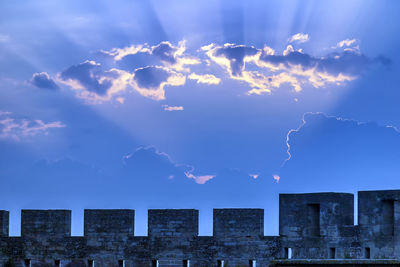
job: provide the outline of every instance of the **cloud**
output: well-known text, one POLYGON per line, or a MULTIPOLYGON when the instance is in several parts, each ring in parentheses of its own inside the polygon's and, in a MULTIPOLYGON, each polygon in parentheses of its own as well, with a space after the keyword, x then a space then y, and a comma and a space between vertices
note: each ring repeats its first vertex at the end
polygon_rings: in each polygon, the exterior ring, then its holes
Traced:
POLYGON ((114 57, 112 58, 116 61, 122 60, 125 57, 129 55, 134 55, 138 53, 151 53, 151 51, 147 44, 142 45, 141 44, 137 45, 133 45, 122 48, 113 48, 109 51, 101 50, 100 52, 108 55, 114 57))
POLYGON ((173 106, 163 105, 163 109, 167 111, 183 111, 184 109, 184 107, 182 106, 173 106))
MULTIPOLYGON (((324 56, 313 56, 306 53, 301 49, 295 49, 291 44, 287 45, 282 54, 278 54, 274 49, 266 45, 261 49, 251 46, 227 43, 223 45, 211 44, 202 47, 197 52, 204 54, 202 61, 197 57, 190 55, 186 52, 186 41, 179 42, 177 46, 165 41, 153 46, 146 44, 128 46, 124 48, 114 48, 108 51, 102 51, 102 53, 113 57, 115 63, 130 55, 141 54, 150 55, 160 60, 156 64, 137 64, 135 68, 124 69, 114 68, 106 69, 99 63, 89 60, 70 67, 57 75, 57 82, 64 84, 75 90, 77 97, 81 98, 92 104, 114 101, 122 104, 125 100, 124 94, 131 92, 136 92, 143 96, 157 101, 166 99, 165 86, 183 86, 186 82, 186 78, 203 84, 218 85, 222 82, 221 78, 217 78, 213 73, 205 74, 190 73, 189 65, 204 63, 209 68, 213 62, 227 72, 228 78, 245 83, 250 87, 245 94, 253 95, 269 94, 283 86, 287 86, 295 92, 299 92, 308 87, 321 88, 330 85, 340 86, 356 79, 370 66, 374 64, 391 65, 391 60, 383 56, 370 58, 361 53, 358 46, 354 47, 355 39, 347 39, 338 43, 339 50, 324 56)), ((46 73, 33 74, 31 83, 41 87, 54 88, 55 84, 46 73)), ((308 34, 297 34, 292 36, 293 42, 301 42, 308 38, 308 34)))
POLYGON ((302 33, 298 33, 294 35, 289 38, 288 41, 290 43, 296 42, 299 43, 304 43, 308 41, 309 41, 309 35, 307 34, 302 33))
POLYGON ((340 47, 340 48, 344 47, 348 47, 356 43, 358 41, 355 39, 347 39, 343 40, 337 43, 335 47, 335 48, 340 47))
POLYGON ((152 46, 151 49, 150 54, 155 56, 159 58, 163 62, 165 66, 174 70, 184 72, 188 72, 191 70, 186 65, 194 65, 202 63, 198 58, 190 55, 185 54, 186 48, 186 41, 184 40, 178 43, 178 46, 173 46, 170 42, 166 41, 162 42, 156 46, 152 46))
POLYGON ((153 55, 157 56, 163 61, 169 64, 173 65, 177 63, 177 59, 180 54, 181 56, 186 49, 185 47, 185 43, 180 43, 179 47, 174 47, 170 42, 166 41, 164 41, 157 45, 152 47, 151 51, 150 51, 153 55))
POLYGON ((220 84, 221 80, 221 79, 211 74, 207 74, 199 75, 195 73, 193 73, 189 75, 188 78, 192 80, 197 80, 197 83, 199 83, 211 85, 216 85, 220 84))
POLYGON ((132 174, 143 175, 147 177, 155 177, 166 180, 176 177, 191 169, 190 167, 183 165, 174 163, 168 154, 159 151, 154 147, 150 146, 148 147, 140 147, 136 149, 133 153, 126 154, 123 158, 123 162, 125 166, 132 174), (158 166, 155 169, 154 166, 158 166))
POLYGON ((41 120, 33 120, 25 118, 20 118, 16 116, 10 112, 0 112, 0 138, 8 139, 13 139, 18 141, 22 138, 30 137, 38 135, 47 135, 50 129, 55 128, 62 128, 67 127, 59 121, 52 122, 46 123, 41 120))
POLYGON ((39 88, 44 89, 56 90, 59 89, 58 85, 54 82, 46 72, 43 72, 39 73, 34 73, 31 80, 30 81, 31 84, 39 88))
POLYGON ((131 45, 124 48, 114 48, 109 51, 100 50, 103 53, 112 56, 115 61, 120 61, 125 57, 131 55, 135 55, 141 53, 152 55, 158 58, 164 65, 164 66, 177 71, 189 72, 190 70, 186 65, 194 65, 202 63, 199 59, 193 56, 185 54, 186 48, 186 42, 187 41, 183 40, 178 43, 178 46, 173 46, 170 42, 166 41, 160 42, 159 44, 150 47, 148 44, 131 45))
POLYGON ((88 60, 84 62, 70 67, 58 75, 57 81, 68 86, 77 92, 77 97, 87 100, 88 103, 96 104, 111 100, 117 97, 117 101, 120 102, 122 98, 117 96, 127 89, 131 82, 132 76, 129 72, 117 69, 103 70, 101 64, 88 60))
POLYGON ((356 43, 358 43, 360 42, 356 39, 346 39, 339 42, 334 46, 332 46, 333 49, 342 48, 343 48, 344 51, 348 51, 361 54, 360 50, 360 46, 356 43))
POLYGON ((247 47, 249 46, 231 44, 227 43, 222 46, 218 46, 214 44, 207 45, 200 48, 207 53, 205 54, 216 63, 222 67, 226 69, 231 76, 241 77, 243 72, 245 68, 245 63, 253 60, 260 52, 259 50, 253 47, 247 47))
POLYGON ((105 71, 100 64, 93 61, 87 61, 70 67, 58 75, 58 81, 63 84, 67 85, 77 92, 77 97, 84 99, 89 103, 93 104, 102 103, 106 101, 114 100, 122 104, 126 100, 121 96, 125 92, 129 92, 133 90, 137 92, 141 95, 156 100, 161 100, 165 99, 165 86, 180 86, 185 84, 186 79, 185 75, 174 71, 165 67, 155 66, 148 66, 135 69, 132 73, 122 70, 114 68, 105 71))
POLYGON ((204 184, 208 181, 214 178, 215 178, 216 175, 204 175, 200 176, 200 175, 197 176, 190 172, 185 172, 186 177, 190 179, 194 179, 196 183, 200 184, 204 184))
POLYGON ((257 71, 246 71, 245 69, 246 63, 257 61, 262 51, 252 47, 248 47, 243 45, 239 45, 231 44, 227 43, 222 46, 218 46, 214 44, 208 45, 201 48, 211 60, 221 67, 226 70, 230 78, 236 80, 243 81, 247 83, 254 89, 261 90, 264 92, 271 92, 269 83, 271 78, 264 75, 257 71))
POLYGON ((334 83, 339 84, 346 81, 350 81, 356 79, 366 67, 373 63, 371 59, 361 54, 355 53, 351 51, 345 51, 341 53, 333 53, 323 57, 314 57, 300 51, 294 51, 292 47, 288 46, 283 55, 261 55, 259 60, 256 64, 273 72, 285 72, 299 79, 306 79, 306 81, 316 88, 324 86, 328 83, 334 83))
POLYGON ((137 92, 143 96, 150 98, 154 100, 165 100, 165 93, 164 86, 179 86, 184 85, 186 81, 186 77, 180 73, 176 72, 164 67, 154 66, 146 66, 148 67, 139 68, 134 71, 133 86, 137 92))
POLYGON ((77 90, 83 88, 88 91, 94 93, 98 95, 105 95, 112 84, 110 80, 104 79, 105 73, 102 69, 100 64, 93 61, 88 60, 84 62, 77 65, 73 65, 61 73, 60 78, 66 82, 71 81, 69 85, 77 90))
MULTIPOLYGON (((290 54, 291 53, 295 52, 295 51, 292 45, 287 45, 286 49, 283 51, 283 56, 286 56, 290 54)), ((271 56, 270 54, 269 56, 271 56)))
POLYGON ((259 174, 249 174, 250 177, 254 179, 257 179, 259 176, 259 174))
MULTIPOLYGON (((389 134, 396 137, 397 147, 400 143, 400 132, 395 126, 381 126, 371 123, 360 122, 355 120, 332 116, 329 116, 321 112, 308 112, 303 114, 301 123, 297 128, 289 130, 286 136, 287 156, 282 166, 284 166, 290 159, 291 161, 293 155, 292 148, 293 143, 292 138, 306 131, 314 130, 314 127, 326 127, 323 132, 331 131, 328 135, 335 134, 339 134, 335 139, 343 138, 343 140, 348 140, 352 138, 360 139, 353 143, 356 143, 360 140, 365 141, 371 138, 371 142, 368 146, 374 143, 379 146, 380 142, 383 146, 382 138, 377 138, 376 135, 379 132, 384 133, 381 135, 389 134), (370 130, 372 130, 372 135, 368 136, 370 130)), ((370 142, 366 142, 367 145, 370 142)))
POLYGON ((281 55, 276 54, 275 50, 267 46, 261 49, 250 46, 227 44, 220 46, 214 44, 210 44, 201 48, 210 59, 228 72, 230 78, 248 83, 251 88, 247 93, 250 94, 256 94, 271 93, 273 89, 279 88, 284 84, 288 84, 297 92, 301 91, 305 85, 309 85, 315 88, 325 87, 329 84, 341 85, 345 83, 357 79, 371 64, 381 63, 386 65, 390 64, 390 60, 384 57, 379 57, 372 59, 364 55, 355 49, 345 49, 341 52, 337 52, 329 54, 323 57, 315 57, 303 52, 302 49, 295 50, 292 45, 288 45, 281 55))
POLYGON ((287 148, 288 156, 280 172, 281 177, 288 177, 281 183, 291 183, 300 190, 306 190, 307 184, 313 183, 314 187, 322 191, 328 190, 337 191, 346 188, 359 188, 361 183, 364 189, 390 186, 398 188, 399 184, 400 167, 398 163, 400 158, 400 133, 398 129, 392 126, 379 125, 371 122, 365 122, 334 116, 330 116, 320 112, 313 113, 309 112, 304 114, 302 121, 298 127, 288 132, 287 137, 287 148))
POLYGON ((157 177, 164 181, 167 180, 175 180, 183 177, 192 180, 198 184, 204 184, 216 176, 214 175, 194 175, 195 167, 188 165, 175 163, 166 152, 161 152, 154 147, 151 146, 147 147, 140 147, 133 152, 124 156, 123 159, 124 164, 130 171, 134 175, 148 177, 157 177))

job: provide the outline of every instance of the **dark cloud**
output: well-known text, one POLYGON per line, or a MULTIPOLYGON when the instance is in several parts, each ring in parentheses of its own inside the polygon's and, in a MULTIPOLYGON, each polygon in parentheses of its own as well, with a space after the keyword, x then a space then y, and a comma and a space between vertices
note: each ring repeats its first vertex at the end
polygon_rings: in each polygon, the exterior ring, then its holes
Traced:
POLYGON ((144 88, 153 88, 155 89, 160 87, 161 83, 167 81, 167 80, 170 75, 170 73, 166 70, 164 68, 152 66, 147 66, 147 67, 136 69, 134 73, 134 79, 137 83, 139 87, 144 88))
POLYGON ((39 73, 34 73, 31 80, 30 81, 31 84, 39 88, 44 89, 55 90, 59 89, 58 85, 54 82, 46 72, 43 72, 39 73))
MULTIPOLYGON (((153 197, 156 193, 158 198, 167 200, 171 202, 182 200, 186 203, 208 203, 224 205, 228 203, 233 204, 245 203, 263 197, 260 193, 262 187, 261 184, 265 186, 269 181, 251 178, 247 173, 237 170, 225 169, 220 171, 215 178, 213 178, 204 183, 201 180, 204 176, 192 174, 197 172, 194 167, 183 164, 178 164, 171 159, 169 155, 159 151, 153 147, 140 147, 134 152, 123 157, 124 167, 124 171, 122 175, 126 179, 133 185, 140 188, 140 191, 151 190, 153 197)), ((152 197, 144 192, 143 197, 148 197, 148 201, 153 202, 152 197)))
POLYGON ((162 42, 156 46, 152 47, 152 54, 159 57, 161 60, 167 62, 171 64, 175 64, 177 62, 175 57, 175 53, 178 49, 178 48, 173 46, 168 42, 162 42))
POLYGON ((289 64, 297 65, 301 65, 303 68, 307 69, 315 67, 317 65, 318 59, 314 58, 307 54, 302 53, 297 51, 295 51, 285 56, 283 55, 268 55, 264 53, 260 56, 260 60, 272 64, 276 66, 283 64, 287 67, 289 67, 289 64))
POLYGON ((382 56, 373 59, 361 53, 358 47, 345 48, 342 52, 331 53, 323 57, 315 57, 305 53, 301 49, 295 50, 292 45, 288 45, 281 55, 277 55, 273 49, 267 46, 262 49, 258 49, 250 46, 231 44, 226 44, 222 46, 217 46, 213 44, 201 47, 202 49, 210 59, 228 71, 231 78, 244 81, 250 85, 251 89, 247 94, 256 94, 271 93, 273 89, 281 87, 282 84, 289 84, 297 92, 301 91, 304 85, 309 84, 316 88, 323 87, 329 84, 339 85, 356 79, 366 70, 374 64, 380 63, 384 65, 389 65, 392 61, 382 56))
POLYGON ((385 65, 390 65, 391 61, 385 57, 381 56, 375 59, 372 59, 356 51, 347 51, 331 53, 324 57, 317 58, 305 53, 294 51, 284 55, 268 55, 264 53, 260 56, 260 60, 278 67, 282 63, 286 68, 290 68, 290 65, 300 65, 304 71, 315 67, 320 72, 326 72, 332 75, 337 75, 340 73, 351 75, 358 75, 370 65, 374 63, 381 63, 385 65))
POLYGON ((166 153, 160 152, 154 147, 140 147, 134 152, 123 157, 124 166, 127 171, 129 176, 138 177, 152 177, 156 180, 151 181, 152 183, 158 180, 171 180, 177 177, 184 178, 184 172, 190 171, 191 167, 174 163, 166 153))
POLYGON ((114 48, 108 51, 101 50, 99 53, 102 55, 111 56, 118 65, 130 69, 134 66, 138 67, 138 63, 148 63, 143 65, 159 64, 160 62, 164 65, 180 71, 185 70, 184 65, 188 65, 201 64, 199 59, 185 54, 186 48, 186 41, 182 40, 176 47, 166 40, 156 45, 151 47, 147 44, 143 44, 133 45, 122 48, 114 48))
POLYGON ((93 92, 99 95, 105 95, 108 89, 112 86, 112 82, 108 79, 102 81, 101 78, 110 76, 110 77, 114 76, 109 72, 104 72, 100 64, 92 61, 86 61, 84 62, 70 67, 61 73, 60 78, 65 81, 70 80, 75 80, 79 82, 87 91, 93 92))
POLYGON ((243 70, 244 70, 244 58, 247 56, 252 56, 258 53, 260 51, 259 50, 253 47, 248 47, 240 45, 235 45, 231 46, 226 46, 219 48, 217 48, 215 52, 215 56, 220 57, 222 56, 230 60, 230 66, 232 73, 232 75, 236 76, 240 76, 241 75, 243 70))
POLYGON ((400 174, 400 134, 396 128, 389 126, 380 126, 374 123, 361 123, 357 121, 328 116, 322 113, 306 113, 303 122, 297 130, 292 130, 288 135, 288 145, 290 157, 283 169, 281 182, 290 181, 298 186, 305 185, 311 183, 319 190, 341 190, 358 187, 361 182, 364 188, 372 187, 376 188, 383 184, 387 185, 392 184, 394 188, 400 186, 398 178, 400 174))

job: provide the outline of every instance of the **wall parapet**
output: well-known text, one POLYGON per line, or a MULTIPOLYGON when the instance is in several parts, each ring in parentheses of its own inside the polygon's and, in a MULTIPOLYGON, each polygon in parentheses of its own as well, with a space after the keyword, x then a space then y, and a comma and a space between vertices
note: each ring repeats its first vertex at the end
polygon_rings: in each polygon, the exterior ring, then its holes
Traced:
POLYGON ((356 266, 381 266, 385 265, 400 266, 400 190, 389 190, 385 191, 358 191, 358 211, 359 225, 354 225, 354 195, 346 193, 281 194, 279 198, 279 236, 264 236, 264 209, 213 209, 213 236, 198 236, 199 211, 194 209, 148 209, 148 236, 139 237, 134 235, 135 210, 126 209, 88 209, 84 211, 84 235, 80 237, 71 237, 71 210, 21 210, 21 237, 9 237, 9 211, 0 210, 0 265, 29 267, 44 266, 87 266, 94 267, 111 266, 125 267, 139 266, 237 266, 304 266, 313 264, 315 266, 331 265, 356 266))

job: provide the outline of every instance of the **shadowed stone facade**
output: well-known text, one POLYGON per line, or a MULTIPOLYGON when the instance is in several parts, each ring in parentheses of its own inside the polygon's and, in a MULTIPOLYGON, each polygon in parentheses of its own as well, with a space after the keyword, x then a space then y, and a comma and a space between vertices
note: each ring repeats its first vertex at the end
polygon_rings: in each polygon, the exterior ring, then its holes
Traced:
POLYGON ((84 210, 84 236, 71 236, 71 210, 21 210, 21 237, 9 237, 9 211, 0 211, 0 266, 38 267, 43 266, 94 267, 113 266, 117 267, 150 266, 162 267, 167 266, 313 266, 400 266, 400 191, 363 191, 358 193, 358 225, 354 225, 354 195, 346 193, 281 194, 279 200, 279 236, 264 236, 264 209, 213 209, 213 236, 198 236, 198 210, 189 209, 171 210, 148 210, 148 236, 134 236, 134 210, 84 210))

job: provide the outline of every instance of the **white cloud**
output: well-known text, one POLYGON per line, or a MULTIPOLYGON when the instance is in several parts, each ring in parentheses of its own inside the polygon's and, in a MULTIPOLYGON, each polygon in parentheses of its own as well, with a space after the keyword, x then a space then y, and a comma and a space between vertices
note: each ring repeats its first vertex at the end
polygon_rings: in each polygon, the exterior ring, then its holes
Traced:
POLYGON ((308 41, 309 41, 309 35, 307 34, 302 33, 298 33, 294 35, 289 38, 288 41, 290 43, 296 42, 299 43, 304 43, 308 41))
POLYGON ((355 39, 346 39, 344 40, 343 40, 337 43, 337 46, 336 44, 335 48, 338 47, 342 48, 343 47, 348 47, 356 43, 358 41, 355 39))
POLYGON ((246 67, 246 63, 257 61, 261 54, 261 50, 259 50, 253 47, 247 47, 243 45, 236 45, 227 43, 222 46, 218 46, 214 44, 207 45, 201 48, 211 60, 221 67, 226 70, 230 78, 236 80, 243 81, 249 84, 253 89, 257 90, 261 90, 264 92, 271 92, 269 85, 269 79, 264 75, 256 71, 247 71, 245 67, 246 67))
POLYGON ((125 57, 129 55, 134 55, 140 53, 144 53, 155 56, 160 59, 164 66, 177 71, 188 72, 191 70, 186 65, 194 65, 202 63, 198 58, 185 54, 186 50, 186 40, 183 40, 178 43, 178 46, 173 46, 170 42, 166 41, 161 42, 158 44, 150 47, 148 44, 143 44, 133 45, 122 48, 114 48, 109 51, 100 50, 103 53, 112 56, 115 61, 120 61, 125 57))
POLYGON ((286 49, 283 51, 283 56, 286 56, 291 53, 295 51, 292 45, 287 45, 286 49))
POLYGON ((183 111, 184 109, 184 107, 182 106, 173 106, 163 105, 163 109, 166 111, 183 111))
POLYGON ((142 44, 144 45, 138 44, 140 45, 133 45, 122 48, 113 48, 109 51, 101 50, 102 53, 112 56, 115 61, 118 61, 122 59, 126 56, 130 55, 134 55, 138 53, 151 53, 151 51, 147 44, 142 44))
POLYGON ((190 172, 185 172, 186 177, 190 179, 194 179, 196 183, 200 184, 204 184, 208 181, 214 178, 217 175, 207 175, 197 176, 190 172))
POLYGON ((258 49, 251 46, 228 44, 221 46, 210 44, 201 48, 208 57, 208 58, 228 72, 229 78, 240 81, 246 82, 251 88, 246 94, 261 94, 270 93, 275 89, 279 88, 284 84, 288 84, 292 87, 294 92, 298 92, 302 91, 304 86, 310 85, 315 88, 325 87, 329 84, 341 85, 345 83, 356 79, 362 71, 370 64, 376 62, 361 54, 355 47, 351 48, 347 48, 344 52, 331 54, 324 57, 314 57, 304 53, 301 49, 295 50, 292 45, 288 45, 281 55, 277 55, 273 49, 265 45, 263 49, 258 49))
POLYGON ((259 175, 260 174, 249 174, 250 177, 254 179, 258 179, 259 175))
MULTIPOLYGON (((129 55, 140 53, 146 53, 159 59, 161 66, 147 66, 136 68, 133 72, 114 68, 106 70, 97 62, 88 60, 80 64, 72 66, 60 74, 57 81, 66 85, 76 91, 77 96, 84 99, 90 103, 101 103, 107 101, 115 101, 122 104, 125 100, 124 94, 128 92, 136 92, 143 96, 157 101, 166 99, 165 86, 181 86, 185 84, 187 78, 201 84, 220 85, 223 80, 212 73, 200 74, 194 72, 190 73, 190 65, 203 63, 202 67, 209 71, 213 69, 212 63, 224 69, 230 79, 245 83, 248 87, 246 94, 251 95, 271 94, 285 84, 292 88, 293 92, 300 92, 305 87, 321 88, 331 84, 339 86, 356 79, 368 65, 379 62, 386 65, 390 64, 390 60, 384 57, 373 59, 367 57, 361 53, 355 39, 347 39, 338 43, 338 47, 343 48, 341 52, 335 52, 322 57, 315 57, 303 52, 302 49, 295 49, 292 44, 287 45, 282 54, 277 54, 274 49, 266 45, 261 49, 250 46, 231 44, 218 45, 213 43, 202 47, 196 52, 205 54, 206 58, 202 58, 202 62, 198 57, 189 55, 186 51, 186 41, 179 42, 177 46, 165 41, 153 46, 145 45, 134 45, 123 48, 116 48, 102 52, 113 57, 116 62, 129 55)), ((308 35, 299 33, 291 37, 292 42, 301 42, 308 39, 308 35)), ((42 80, 50 81, 49 76, 41 73, 42 80)))
POLYGON ((58 74, 57 78, 57 82, 61 83, 68 86, 75 91, 77 97, 83 99, 90 104, 98 104, 109 101, 114 100, 119 103, 124 103, 125 99, 122 95, 124 93, 134 91, 145 97, 155 100, 165 100, 165 86, 180 86, 185 84, 186 80, 186 76, 166 67, 154 66, 149 66, 135 69, 133 73, 115 68, 107 70, 103 70, 101 64, 88 60, 84 62, 73 66, 58 74))
POLYGON ((221 79, 211 74, 207 74, 199 75, 195 73, 193 73, 189 75, 188 78, 192 80, 197 80, 197 83, 199 83, 211 85, 216 85, 220 84, 221 80, 221 79))
POLYGON ((0 138, 9 138, 18 141, 22 138, 29 137, 41 134, 44 135, 48 135, 49 129, 56 128, 62 128, 67 127, 59 121, 52 122, 46 123, 39 119, 34 120, 23 118, 19 118, 15 116, 10 112, 0 112, 0 138))

